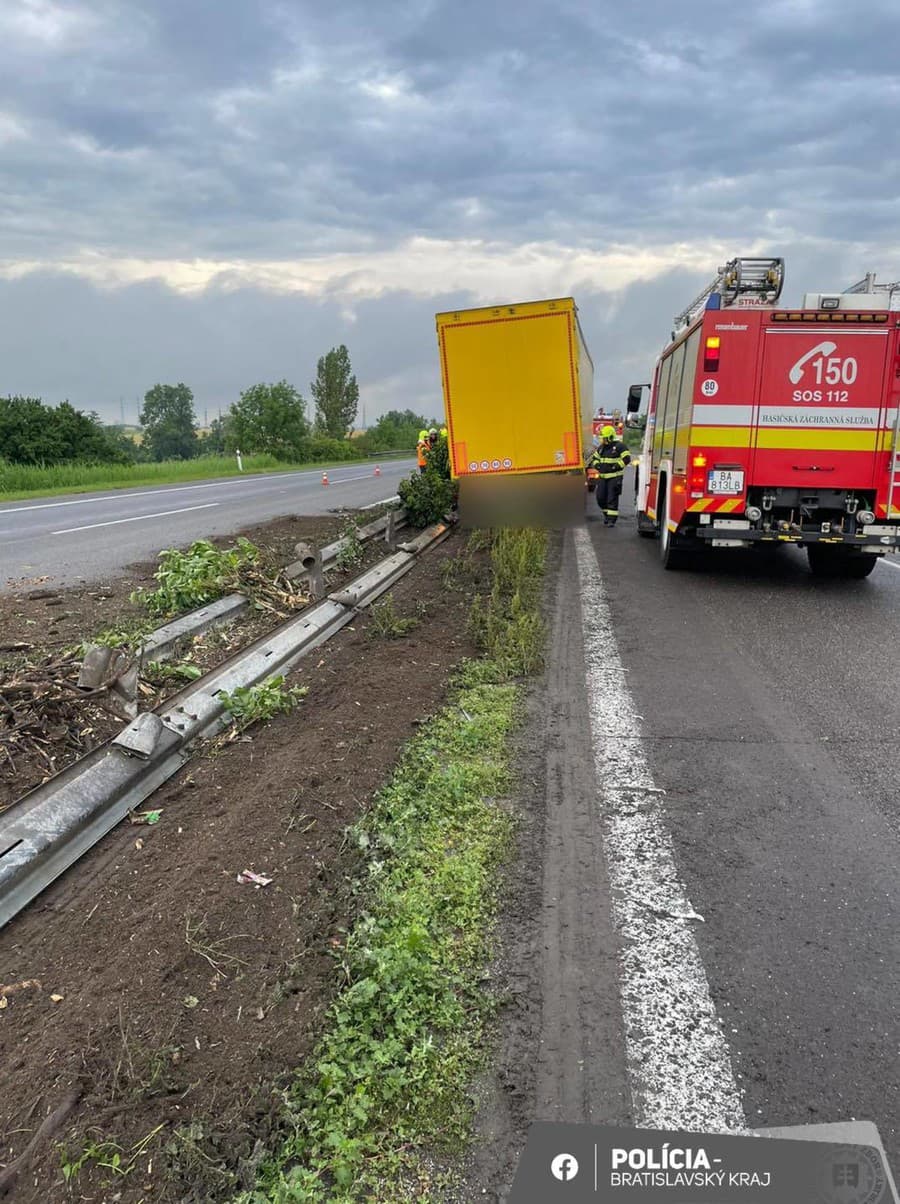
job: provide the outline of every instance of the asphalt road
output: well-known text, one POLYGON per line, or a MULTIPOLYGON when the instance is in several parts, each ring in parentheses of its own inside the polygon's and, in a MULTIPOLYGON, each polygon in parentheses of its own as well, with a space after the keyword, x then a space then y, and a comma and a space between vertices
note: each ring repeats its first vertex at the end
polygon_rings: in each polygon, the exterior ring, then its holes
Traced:
POLYGON ((662 572, 656 542, 635 538, 633 519, 611 531, 591 525, 614 634, 641 726, 621 750, 626 765, 633 745, 642 748, 664 797, 664 814, 687 897, 706 922, 692 925, 750 1128, 867 1119, 877 1123, 895 1171, 900 1169, 900 827, 900 771, 897 616, 900 605, 900 570, 882 563, 864 583, 813 580, 799 551, 785 548, 775 559, 726 552, 691 572, 662 572))
POLYGON ((328 470, 329 486, 322 486, 322 470, 241 476, 182 485, 147 487, 101 493, 58 496, 0 505, 0 590, 9 590, 36 577, 48 577, 51 583, 62 585, 114 575, 130 563, 151 557, 164 547, 185 545, 197 538, 230 533, 245 526, 290 514, 315 515, 346 508, 359 508, 394 495, 399 481, 414 470, 414 460, 384 462, 377 478, 373 463, 352 464, 328 470))
POLYGON ((538 904, 517 918, 511 948, 517 1004, 506 1034, 498 1082, 517 1084, 519 1121, 496 1111, 483 1126, 499 1138, 485 1155, 489 1179, 509 1182, 526 1120, 546 1120, 730 1131, 868 1120, 877 1124, 895 1177, 900 1167, 900 748, 900 661, 896 644, 900 570, 884 562, 863 582, 812 579, 803 554, 787 547, 773 556, 724 550, 685 572, 664 572, 655 541, 640 539, 627 508, 616 529, 604 529, 591 502, 588 527, 568 532, 550 581, 554 597, 545 691, 523 760, 535 837, 538 904))

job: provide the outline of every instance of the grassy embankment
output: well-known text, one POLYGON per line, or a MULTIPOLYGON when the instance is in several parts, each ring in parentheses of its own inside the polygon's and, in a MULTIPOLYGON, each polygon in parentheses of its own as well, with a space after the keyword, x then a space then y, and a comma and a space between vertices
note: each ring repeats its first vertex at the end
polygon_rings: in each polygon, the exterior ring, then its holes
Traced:
MULTIPOLYGON (((503 799, 511 789, 510 740, 518 721, 522 679, 541 666, 545 631, 538 604, 547 543, 543 532, 503 530, 492 540, 493 593, 473 607, 470 624, 484 655, 462 666, 445 709, 408 745, 394 775, 352 834, 365 859, 359 914, 338 955, 341 987, 310 1065, 299 1072, 287 1099, 289 1140, 269 1154, 257 1190, 241 1197, 242 1204, 311 1201, 426 1201, 439 1187, 428 1155, 461 1147, 470 1135, 472 1108, 469 1086, 483 1055, 484 1029, 496 1005, 485 986, 499 904, 502 864, 511 851, 515 822, 503 799)), ((466 588, 464 555, 444 578, 448 588, 466 588)))
MULTIPOLYGON (((72 464, 45 467, 24 465, 0 465, 0 502, 69 493, 89 492, 169 484, 241 475, 234 457, 207 456, 185 461, 168 461, 130 465, 104 465, 72 464)), ((243 474, 289 472, 304 470, 323 470, 348 465, 373 462, 366 457, 324 462, 309 462, 293 464, 268 455, 243 456, 243 474)), ((406 452, 389 457, 379 457, 376 462, 405 457, 406 452)))

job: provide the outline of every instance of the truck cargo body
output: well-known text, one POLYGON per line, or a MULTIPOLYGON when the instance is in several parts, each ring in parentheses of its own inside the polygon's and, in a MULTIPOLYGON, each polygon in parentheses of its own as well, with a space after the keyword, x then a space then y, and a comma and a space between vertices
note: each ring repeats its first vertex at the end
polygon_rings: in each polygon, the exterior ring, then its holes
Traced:
POLYGON ((837 571, 838 575, 866 576, 876 556, 897 550, 900 488, 893 456, 900 389, 900 315, 886 310, 852 309, 849 297, 844 308, 832 310, 788 310, 756 306, 708 309, 663 352, 655 372, 642 455, 643 477, 638 486, 639 530, 659 535, 663 563, 674 568, 683 552, 704 546, 744 547, 759 543, 791 542, 809 546, 812 571, 837 571))
POLYGON ((568 470, 583 471, 585 453, 591 444, 593 405, 593 366, 581 332, 574 299, 566 298, 437 314, 436 321, 453 478, 557 473, 568 470))

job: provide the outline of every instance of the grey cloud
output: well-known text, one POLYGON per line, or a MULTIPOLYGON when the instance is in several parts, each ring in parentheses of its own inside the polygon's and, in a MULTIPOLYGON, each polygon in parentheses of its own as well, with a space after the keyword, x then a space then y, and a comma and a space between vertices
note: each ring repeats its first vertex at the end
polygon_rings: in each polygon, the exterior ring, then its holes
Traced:
MULTIPOLYGON (((186 297, 154 283, 106 291, 79 279, 46 273, 13 283, 0 281, 0 306, 9 316, 0 331, 0 395, 19 393, 41 396, 51 404, 66 399, 84 410, 97 410, 107 421, 119 420, 121 398, 129 420, 135 421, 138 400, 155 382, 184 380, 194 390, 198 413, 213 416, 253 382, 287 377, 307 396, 318 356, 342 341, 349 347, 369 422, 388 409, 411 407, 438 414, 442 404, 434 321, 435 312, 473 304, 465 293, 445 293, 424 299, 401 293, 355 304, 352 320, 339 300, 276 296, 252 288, 232 292, 212 287, 198 297, 186 297)), ((584 333, 594 359, 598 403, 619 403, 628 384, 652 371, 654 360, 670 329, 672 316, 705 282, 705 276, 677 270, 653 283, 635 284, 617 296, 585 281, 576 292, 584 333)))
MULTIPOLYGON (((595 0, 524 0, 485 5, 481 0, 346 0, 330 5, 272 0, 98 0, 65 8, 73 22, 56 38, 18 31, 0 79, 0 108, 27 130, 0 147, 0 260, 42 260, 49 274, 0 284, 2 369, 0 389, 39 392, 116 414, 119 395, 132 396, 161 378, 184 377, 210 405, 259 378, 286 375, 305 389, 318 353, 345 340, 375 398, 399 389, 409 405, 434 377, 431 316, 443 304, 464 304, 437 279, 431 301, 404 295, 354 304, 357 322, 347 321, 337 279, 319 301, 214 285, 202 297, 177 297, 162 286, 135 286, 108 293, 52 272, 53 261, 91 252, 131 258, 283 260, 339 251, 401 246, 412 235, 603 249, 612 243, 643 247, 719 238, 739 252, 758 239, 798 248, 798 267, 825 288, 887 263, 854 264, 857 244, 894 246, 900 167, 894 148, 900 93, 894 64, 900 19, 894 0, 868 0, 862 20, 841 0, 766 0, 742 6, 687 0, 599 6, 595 0), (802 248, 807 237, 828 240, 828 262, 802 248)), ((612 297, 596 279, 572 281, 617 391, 632 368, 652 358, 674 312, 704 279, 677 273, 612 297)))
MULTIPOLYGON (((824 203, 818 227, 837 236, 849 233, 839 208, 830 219, 827 204, 841 199, 847 172, 875 170, 893 189, 898 168, 884 150, 898 105, 896 93, 871 87, 872 71, 890 72, 900 16, 876 4, 848 38, 845 6, 761 3, 742 12, 702 3, 622 5, 615 13, 588 3, 493 5, 475 3, 301 5, 296 8, 263 3, 131 4, 106 9, 97 41, 68 61, 53 55, 52 71, 37 86, 33 61, 3 86, 12 109, 39 122, 37 145, 15 148, 6 170, 29 182, 19 201, 58 219, 46 246, 50 255, 89 241, 121 254, 243 254, 261 257, 343 245, 346 236, 363 231, 386 242, 412 231, 449 236, 609 240, 637 233, 663 239, 733 231, 732 213, 701 205, 682 210, 675 203, 680 184, 722 174, 738 179, 749 207, 771 208, 772 172, 779 172, 778 209, 789 211, 812 187, 824 203), (370 86, 399 79, 399 97, 373 95, 370 86), (472 196, 485 200, 476 215, 460 218, 460 204, 472 196), (72 142, 78 132, 102 151, 142 153, 102 156, 72 142)), ((863 213, 872 190, 856 199, 863 213)), ((16 254, 7 237, 1 253, 16 254)))

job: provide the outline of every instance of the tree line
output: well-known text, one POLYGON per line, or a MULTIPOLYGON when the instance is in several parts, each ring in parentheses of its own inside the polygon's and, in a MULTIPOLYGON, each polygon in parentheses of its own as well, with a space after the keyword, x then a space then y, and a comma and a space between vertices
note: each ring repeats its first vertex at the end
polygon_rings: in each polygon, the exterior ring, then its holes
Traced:
POLYGON ((207 431, 199 431, 192 390, 185 383, 154 385, 145 395, 138 419, 143 432, 140 444, 115 425, 104 425, 96 413, 83 413, 66 402, 56 406, 45 405, 40 399, 20 396, 0 398, 0 459, 15 464, 57 464, 66 462, 121 463, 195 458, 204 455, 269 453, 279 459, 295 462, 351 458, 363 452, 413 449, 421 427, 435 424, 409 410, 388 412, 361 438, 349 440, 358 411, 359 391, 347 348, 341 345, 318 359, 316 377, 310 387, 315 416, 308 418, 306 400, 288 380, 254 385, 244 391, 223 416, 214 420, 207 431))

